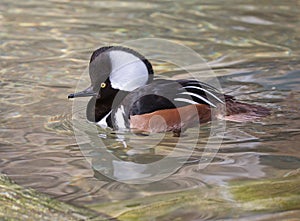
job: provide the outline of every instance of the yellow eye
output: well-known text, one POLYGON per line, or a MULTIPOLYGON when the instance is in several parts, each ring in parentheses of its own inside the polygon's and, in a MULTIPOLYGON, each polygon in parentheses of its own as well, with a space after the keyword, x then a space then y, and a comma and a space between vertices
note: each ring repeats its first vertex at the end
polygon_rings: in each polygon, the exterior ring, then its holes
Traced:
POLYGON ((102 82, 104 83, 101 83, 100 87, 101 85, 101 88, 105 88, 106 87, 106 83, 102 82))

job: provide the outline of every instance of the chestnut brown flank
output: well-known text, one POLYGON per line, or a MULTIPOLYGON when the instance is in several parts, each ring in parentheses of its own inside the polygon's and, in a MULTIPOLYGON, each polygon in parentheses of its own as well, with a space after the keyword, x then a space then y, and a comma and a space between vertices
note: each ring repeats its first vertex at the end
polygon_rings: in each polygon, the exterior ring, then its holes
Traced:
POLYGON ((198 104, 194 105, 189 105, 182 107, 171 109, 160 110, 150 113, 139 115, 130 116, 130 128, 133 128, 139 130, 150 132, 177 131, 180 131, 181 129, 191 127, 196 125, 200 123, 204 123, 210 121, 211 117, 211 111, 208 105, 202 104, 198 104))

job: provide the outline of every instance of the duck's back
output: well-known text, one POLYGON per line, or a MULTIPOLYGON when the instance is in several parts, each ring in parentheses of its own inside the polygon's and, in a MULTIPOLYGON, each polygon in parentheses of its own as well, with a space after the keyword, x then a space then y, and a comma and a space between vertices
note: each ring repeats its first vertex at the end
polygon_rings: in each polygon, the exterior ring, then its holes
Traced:
POLYGON ((183 127, 184 125, 188 127, 199 122, 199 120, 207 122, 210 118, 210 107, 215 107, 219 104, 223 103, 222 98, 222 94, 212 87, 203 83, 193 80, 177 80, 179 81, 164 80, 160 79, 152 82, 152 83, 137 89, 128 94, 120 104, 115 108, 113 108, 112 117, 112 121, 116 129, 121 127, 134 128, 149 131, 153 131, 157 132, 161 131, 172 130, 183 127), (155 128, 149 129, 151 121, 152 118, 152 126, 158 126, 155 128), (153 122, 156 118, 157 123, 153 122))

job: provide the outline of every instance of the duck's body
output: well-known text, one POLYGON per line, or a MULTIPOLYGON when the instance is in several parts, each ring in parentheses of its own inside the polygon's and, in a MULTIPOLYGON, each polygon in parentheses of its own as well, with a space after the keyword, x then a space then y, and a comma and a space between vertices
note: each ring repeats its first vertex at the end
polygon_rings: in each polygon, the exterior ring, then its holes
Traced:
POLYGON ((177 135, 184 129, 194 126, 198 124, 207 122, 217 115, 219 111, 210 111, 222 109, 226 111, 226 115, 225 119, 237 121, 251 120, 258 117, 264 116, 270 114, 267 109, 262 107, 238 102, 231 96, 222 94, 218 90, 211 86, 196 80, 153 80, 153 71, 150 62, 138 53, 130 49, 118 46, 116 47, 104 47, 99 49, 94 52, 91 58, 89 70, 92 85, 84 91, 69 95, 69 98, 84 96, 93 96, 89 102, 87 108, 87 119, 91 121, 104 123, 115 129, 128 128, 133 128, 139 130, 153 132, 173 131, 177 135))

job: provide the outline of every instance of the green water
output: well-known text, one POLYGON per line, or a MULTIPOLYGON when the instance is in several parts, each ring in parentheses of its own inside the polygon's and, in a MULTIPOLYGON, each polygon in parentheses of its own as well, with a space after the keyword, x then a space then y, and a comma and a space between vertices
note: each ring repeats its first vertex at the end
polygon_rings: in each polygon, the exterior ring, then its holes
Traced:
MULTIPOLYGON (((29 187, 63 201, 74 204, 98 209, 103 212, 101 205, 132 200, 131 208, 144 197, 150 197, 150 201, 169 202, 170 194, 189 194, 195 190, 204 201, 214 199, 214 206, 209 206, 204 210, 197 210, 196 206, 187 211, 179 202, 175 212, 166 208, 165 213, 159 212, 147 213, 147 217, 159 220, 172 220, 179 216, 183 220, 227 219, 266 220, 273 220, 276 215, 296 219, 300 207, 282 207, 282 209, 240 212, 239 205, 231 193, 215 192, 216 188, 227 188, 232 182, 273 179, 279 180, 291 173, 299 173, 300 163, 299 145, 300 139, 300 86, 300 30, 299 1, 159 1, 49 1, 14 1, 2 0, 0 6, 0 65, 1 111, 0 172, 6 174, 23 187, 29 187), (171 176, 159 182, 143 185, 131 185, 109 180, 94 171, 85 159, 76 142, 71 126, 72 101, 67 100, 67 95, 74 92, 78 81, 86 68, 92 51, 101 46, 142 38, 155 38, 167 39, 183 44, 193 49, 205 59, 219 77, 223 90, 241 100, 265 106, 272 110, 272 115, 256 122, 242 123, 228 123, 223 143, 213 161, 204 170, 198 170, 199 159, 202 155, 201 141, 188 162, 171 176), (224 212, 219 212, 228 202, 231 206, 224 212)), ((104 141, 111 145, 110 151, 119 158, 139 162, 148 162, 162 158, 171 152, 174 138, 167 137, 163 145, 136 153, 130 147, 126 149, 115 136, 111 136, 109 131, 101 132, 109 135, 104 141)), ((276 191, 298 197, 300 192, 294 190, 300 186, 291 185, 283 189, 280 185, 276 191)), ((155 64, 154 69, 161 74, 170 69, 162 64, 155 64)), ((203 135, 207 132, 204 127, 203 135)))

